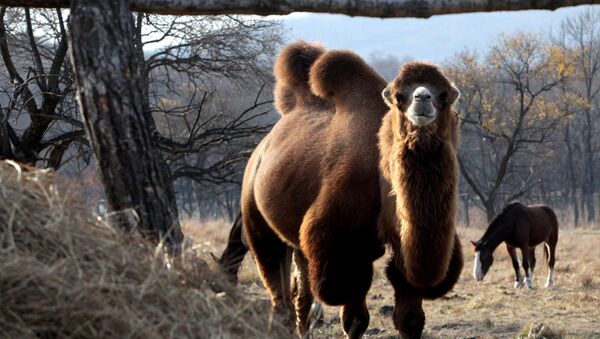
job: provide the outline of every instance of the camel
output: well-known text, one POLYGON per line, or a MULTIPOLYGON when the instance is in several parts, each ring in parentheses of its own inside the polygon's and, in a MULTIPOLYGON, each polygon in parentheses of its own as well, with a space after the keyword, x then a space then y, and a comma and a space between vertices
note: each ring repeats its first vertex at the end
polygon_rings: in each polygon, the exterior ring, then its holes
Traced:
MULTIPOLYGON (((390 197, 396 183, 412 177, 411 170, 399 175, 398 163, 385 150, 398 148, 394 130, 387 144, 391 117, 404 121, 398 108, 390 108, 380 96, 388 84, 357 55, 349 51, 324 51, 322 47, 299 41, 284 48, 276 60, 275 71, 276 82, 275 103, 282 116, 252 154, 244 173, 241 202, 243 231, 247 245, 254 257, 261 277, 271 297, 272 315, 291 323, 295 317, 298 334, 303 337, 308 331, 308 313, 314 296, 325 304, 341 306, 340 321, 347 338, 360 338, 368 327, 369 315, 366 305, 366 295, 372 282, 373 262, 384 254, 386 242, 395 252, 394 258, 388 266, 387 273, 396 290, 395 324, 401 334, 411 337, 420 336, 424 321, 421 303, 423 298, 435 298, 444 294, 453 286, 462 266, 462 258, 454 227, 446 218, 454 215, 456 173, 449 169, 447 187, 439 188, 449 200, 438 206, 441 200, 431 196, 433 187, 426 185, 423 203, 417 207, 403 200, 400 204, 407 209, 432 207, 435 213, 428 215, 419 210, 413 216, 427 218, 410 225, 399 221, 395 203, 408 192, 394 191, 398 195, 390 197), (430 259, 423 250, 427 245, 443 247, 432 251, 447 254, 440 258, 433 258, 434 269, 429 270, 413 264, 430 259), (294 301, 290 289, 290 269, 292 259, 296 267, 294 301), (444 239, 437 239, 410 229, 422 225, 444 239), (388 158, 389 175, 383 174, 380 168, 380 147, 382 154, 388 158), (412 248, 407 240, 412 237, 414 244, 412 248)), ((439 158, 421 157, 421 149, 436 150, 453 160, 452 153, 444 152, 448 147, 455 151, 455 144, 447 145, 446 135, 456 138, 456 132, 448 123, 452 104, 456 98, 454 87, 440 87, 436 76, 430 90, 437 96, 432 102, 440 114, 411 142, 419 168, 437 169, 431 162, 439 158), (430 145, 426 147, 422 139, 430 135, 430 145)), ((394 85, 386 88, 389 93, 400 87, 394 85)))
POLYGON ((379 220, 380 238, 392 248, 393 255, 385 271, 395 290, 396 304, 394 314, 394 324, 404 338, 419 338, 424 325, 425 317, 422 307, 422 299, 436 299, 447 293, 458 280, 463 264, 460 242, 454 227, 458 186, 458 168, 457 163, 458 129, 452 106, 460 94, 436 66, 421 62, 411 62, 403 66, 398 76, 385 89, 382 94, 389 110, 383 120, 379 136, 382 209, 379 220))
POLYGON ((366 295, 371 283, 374 260, 383 255, 385 249, 377 236, 377 218, 381 203, 379 189, 377 135, 386 107, 379 95, 386 82, 357 56, 349 52, 332 51, 324 52, 320 46, 299 42, 283 49, 276 62, 275 73, 278 89, 275 93, 278 107, 285 107, 285 112, 269 134, 261 141, 249 159, 243 178, 241 204, 243 225, 246 241, 255 259, 262 279, 271 296, 273 314, 286 320, 293 319, 291 296, 289 289, 291 252, 298 272, 295 302, 297 327, 300 335, 304 335, 308 329, 308 313, 313 296, 330 305, 340 305, 342 325, 348 337, 359 338, 368 326, 369 316, 366 306, 366 295), (370 87, 357 96, 353 87, 366 85, 370 87), (285 93, 289 96, 281 99, 278 93, 285 93))

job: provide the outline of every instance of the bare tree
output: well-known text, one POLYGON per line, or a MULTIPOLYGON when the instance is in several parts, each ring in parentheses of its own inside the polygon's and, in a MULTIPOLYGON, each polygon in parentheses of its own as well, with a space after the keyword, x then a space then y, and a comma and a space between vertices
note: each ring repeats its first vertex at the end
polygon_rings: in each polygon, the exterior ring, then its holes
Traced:
POLYGON ((177 186, 178 198, 190 212, 191 204, 181 199, 196 199, 199 206, 209 199, 212 207, 222 211, 222 201, 227 201, 231 190, 239 191, 239 184, 244 163, 261 136, 269 130, 273 122, 270 88, 272 83, 271 62, 281 43, 281 25, 278 21, 229 16, 211 17, 160 17, 137 13, 136 18, 136 48, 140 57, 146 58, 141 69, 145 98, 145 109, 152 117, 151 127, 156 141, 172 171, 172 180, 183 184, 177 186), (211 193, 193 193, 180 194, 188 190, 207 191, 211 193))
POLYGON ((78 119, 72 95, 74 89, 70 67, 67 56, 67 42, 66 31, 61 11, 41 11, 34 17, 29 9, 19 10, 8 10, 3 6, 0 10, 0 52, 7 77, 0 80, 3 85, 4 100, 0 101, 0 158, 11 159, 43 167, 57 168, 63 164, 63 157, 71 145, 87 147, 87 141, 84 137, 83 124, 78 119), (33 31, 44 31, 44 35, 37 37, 33 31))
MULTIPOLYGON (((155 241, 162 240, 176 254, 183 237, 180 230, 175 199, 165 164, 152 138, 151 120, 144 110, 143 90, 140 85, 139 55, 133 44, 134 29, 133 18, 126 2, 117 0, 103 1, 99 0, 73 1, 69 22, 70 34, 69 43, 77 88, 78 102, 85 121, 86 130, 96 156, 104 185, 106 199, 110 211, 134 210, 139 218, 139 229, 155 241)), ((124 225, 132 228, 138 225, 124 225)))
POLYGON ((470 189, 477 195, 489 221, 494 217, 498 208, 508 202, 524 195, 540 182, 537 170, 542 163, 536 155, 535 146, 546 143, 558 127, 564 116, 553 103, 545 98, 568 76, 558 65, 563 59, 557 56, 557 51, 539 42, 539 37, 523 34, 519 34, 509 37, 504 37, 492 50, 485 65, 480 64, 474 55, 464 54, 459 57, 459 62, 449 69, 462 91, 462 98, 460 104, 462 136, 462 146, 459 161, 462 174, 470 189))
MULTIPOLYGON (((580 97, 585 98, 586 106, 583 112, 582 121, 575 122, 580 129, 580 136, 583 147, 584 170, 581 185, 582 196, 587 210, 587 222, 593 222, 595 218, 594 194, 598 187, 594 153, 598 151, 594 146, 598 140, 596 136, 597 130, 598 107, 596 103, 600 89, 600 12, 596 9, 587 9, 575 16, 565 19, 562 23, 559 35, 555 40, 560 47, 569 52, 569 56, 577 73, 573 80, 578 82, 574 87, 580 97)), ((565 136, 570 140, 573 137, 569 134, 565 136)))

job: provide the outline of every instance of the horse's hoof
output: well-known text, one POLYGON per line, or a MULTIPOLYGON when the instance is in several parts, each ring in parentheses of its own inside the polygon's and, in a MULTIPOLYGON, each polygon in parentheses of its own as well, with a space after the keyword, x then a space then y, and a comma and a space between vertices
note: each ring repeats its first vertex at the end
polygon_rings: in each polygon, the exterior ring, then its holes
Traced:
POLYGON ((554 284, 555 283, 551 280, 547 280, 549 281, 546 281, 545 286, 545 288, 549 288, 553 286, 554 284))
POLYGON ((525 280, 525 284, 526 284, 528 289, 533 289, 533 285, 531 280, 527 278, 525 280))
POLYGON ((524 286, 524 282, 522 281, 515 281, 514 286, 514 288, 522 288, 524 286))

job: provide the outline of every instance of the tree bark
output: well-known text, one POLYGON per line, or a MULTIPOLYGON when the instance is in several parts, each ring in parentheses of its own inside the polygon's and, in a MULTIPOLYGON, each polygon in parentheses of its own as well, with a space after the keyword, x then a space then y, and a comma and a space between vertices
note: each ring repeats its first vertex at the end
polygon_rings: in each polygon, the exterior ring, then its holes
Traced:
POLYGON ((462 198, 463 202, 464 215, 465 227, 469 228, 470 226, 470 216, 469 212, 470 204, 470 194, 468 194, 462 198))
MULTIPOLYGON (((109 211, 134 210, 139 218, 139 228, 143 234, 156 241, 163 240, 172 252, 177 253, 183 238, 179 225, 178 216, 173 189, 160 153, 152 141, 149 119, 144 112, 143 95, 140 86, 139 60, 133 42, 133 23, 128 0, 73 0, 69 22, 70 31, 69 44, 77 88, 77 100, 85 122, 85 128, 98 161, 109 211)), ((137 225, 123 225, 127 227, 134 227, 137 225)))
POLYGON ((591 114, 591 109, 585 109, 585 120, 583 137, 585 169, 584 172, 585 175, 582 184, 582 192, 587 211, 587 222, 592 223, 595 221, 595 206, 594 202, 595 182, 594 159, 592 143, 593 133, 593 126, 591 114))
POLYGON ((574 226, 577 227, 579 223, 579 212, 577 200, 577 183, 575 171, 574 159, 573 152, 573 148, 571 144, 570 126, 567 124, 565 128, 564 136, 564 140, 567 150, 567 170, 570 186, 569 192, 570 202, 573 212, 573 218, 574 226))
MULTIPOLYGON (((413 0, 306 0, 234 0, 227 1, 217 0, 131 0, 131 9, 135 11, 160 14, 189 15, 246 14, 271 15, 276 14, 282 15, 297 12, 312 12, 345 14, 353 16, 384 17, 419 17, 426 18, 434 15, 473 12, 539 9, 553 10, 562 7, 598 3, 598 1, 570 0, 548 0, 532 1, 510 0, 458 0, 454 1, 424 0, 417 1, 413 0)), ((10 6, 44 7, 48 8, 69 7, 71 0, 3 0, 4 4, 10 6)))

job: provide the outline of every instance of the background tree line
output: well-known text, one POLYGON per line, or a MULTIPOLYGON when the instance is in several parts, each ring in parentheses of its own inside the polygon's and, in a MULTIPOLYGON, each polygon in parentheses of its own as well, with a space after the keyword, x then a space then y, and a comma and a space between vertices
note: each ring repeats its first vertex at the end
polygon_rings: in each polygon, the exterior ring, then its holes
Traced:
MULTIPOLYGON (((600 209, 598 166, 598 93, 600 89, 600 14, 595 10, 587 10, 574 17, 567 19, 555 31, 536 35, 521 33, 498 38, 485 55, 464 51, 442 65, 462 92, 458 107, 462 135, 460 152, 462 217, 467 225, 478 210, 489 220, 508 202, 517 199, 527 203, 547 203, 560 210, 562 218, 575 225, 596 223, 600 209)), ((169 169, 180 211, 206 218, 234 216, 238 208, 239 184, 247 155, 277 118, 271 107, 271 63, 284 38, 281 25, 275 21, 236 16, 182 17, 159 16, 136 13, 132 18, 135 30, 133 43, 139 56, 144 112, 148 112, 153 136, 169 169)), ((65 10, 2 9, 0 13, 0 49, 3 65, 0 69, 0 157, 58 169, 72 177, 86 171, 94 162, 74 97, 74 80, 66 44, 65 10)), ((370 61, 387 79, 394 76, 402 62, 394 57, 372 57, 370 61)))
MULTIPOLYGON (((272 113, 271 82, 271 62, 281 45, 282 27, 277 21, 235 16, 180 17, 162 16, 135 13, 133 18, 135 31, 133 43, 139 55, 144 111, 149 113, 154 138, 168 166, 180 209, 190 214, 199 213, 204 217, 234 216, 237 211, 241 172, 249 153, 275 120, 276 114, 272 113)), ((39 10, 0 8, 0 48, 2 64, 0 68, 0 159, 11 159, 45 168, 59 169, 67 177, 94 176, 96 164, 84 131, 84 125, 76 104, 73 74, 67 48, 66 10, 39 10)), ((87 179, 84 196, 97 203, 99 191, 87 179)))

